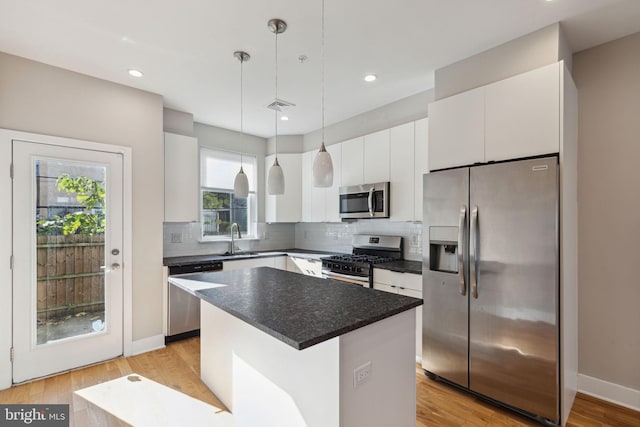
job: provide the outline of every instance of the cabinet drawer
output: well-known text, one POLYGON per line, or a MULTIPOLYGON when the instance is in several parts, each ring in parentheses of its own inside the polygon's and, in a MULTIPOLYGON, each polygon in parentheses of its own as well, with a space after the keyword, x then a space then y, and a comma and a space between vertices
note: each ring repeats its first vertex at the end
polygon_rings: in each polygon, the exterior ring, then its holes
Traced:
POLYGON ((401 295, 422 299, 423 295, 422 291, 418 291, 411 289, 406 288, 404 289, 399 288, 397 292, 401 295))
POLYGON ((422 292, 422 276, 417 274, 396 272, 384 269, 374 268, 374 282, 395 286, 400 288, 413 289, 411 290, 422 292))
POLYGON ((395 288, 389 285, 377 282, 374 282, 373 287, 375 289, 387 292, 394 293, 398 293, 397 288, 395 288))

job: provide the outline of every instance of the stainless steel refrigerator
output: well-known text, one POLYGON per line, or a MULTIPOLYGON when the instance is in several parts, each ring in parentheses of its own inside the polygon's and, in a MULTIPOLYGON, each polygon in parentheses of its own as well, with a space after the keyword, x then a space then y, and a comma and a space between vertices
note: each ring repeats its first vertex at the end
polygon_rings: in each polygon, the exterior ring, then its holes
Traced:
POLYGON ((559 346, 559 173, 557 156, 546 157, 439 171, 424 175, 423 322, 423 348, 422 367, 429 376, 449 382, 549 423, 558 424, 560 419, 559 346))

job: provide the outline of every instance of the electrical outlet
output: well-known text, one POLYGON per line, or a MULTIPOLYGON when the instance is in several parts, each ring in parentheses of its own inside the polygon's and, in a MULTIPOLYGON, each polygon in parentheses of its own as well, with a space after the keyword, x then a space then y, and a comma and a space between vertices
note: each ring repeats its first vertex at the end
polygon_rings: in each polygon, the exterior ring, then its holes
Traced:
POLYGON ((353 378, 354 388, 356 388, 368 381, 370 379, 372 371, 371 368, 371 362, 367 362, 359 367, 355 368, 353 374, 353 378))
POLYGON ((171 243, 182 243, 182 233, 178 233, 171 233, 171 243))

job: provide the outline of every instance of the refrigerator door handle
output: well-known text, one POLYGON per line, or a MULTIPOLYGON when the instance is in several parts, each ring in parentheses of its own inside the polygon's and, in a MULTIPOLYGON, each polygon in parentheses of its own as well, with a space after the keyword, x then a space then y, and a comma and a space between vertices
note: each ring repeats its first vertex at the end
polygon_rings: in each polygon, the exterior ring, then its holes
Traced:
POLYGON ((472 252, 472 256, 470 260, 471 276, 471 293, 473 298, 478 299, 478 263, 479 247, 478 224, 478 207, 476 206, 472 209, 471 222, 471 226, 470 235, 472 252))
POLYGON ((464 241, 466 226, 467 206, 462 206, 460 210, 459 222, 458 231, 458 273, 460 285, 460 293, 462 296, 466 296, 467 289, 466 284, 464 270, 464 247, 465 239, 464 241))

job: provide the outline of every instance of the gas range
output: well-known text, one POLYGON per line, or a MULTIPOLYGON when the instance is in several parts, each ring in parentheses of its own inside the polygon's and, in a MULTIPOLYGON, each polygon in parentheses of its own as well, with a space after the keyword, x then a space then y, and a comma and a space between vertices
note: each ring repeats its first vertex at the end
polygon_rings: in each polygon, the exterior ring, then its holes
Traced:
POLYGON ((400 259, 402 259, 402 237, 396 236, 355 235, 353 239, 353 254, 338 255, 322 258, 322 273, 324 277, 368 287, 373 287, 373 265, 400 259))

